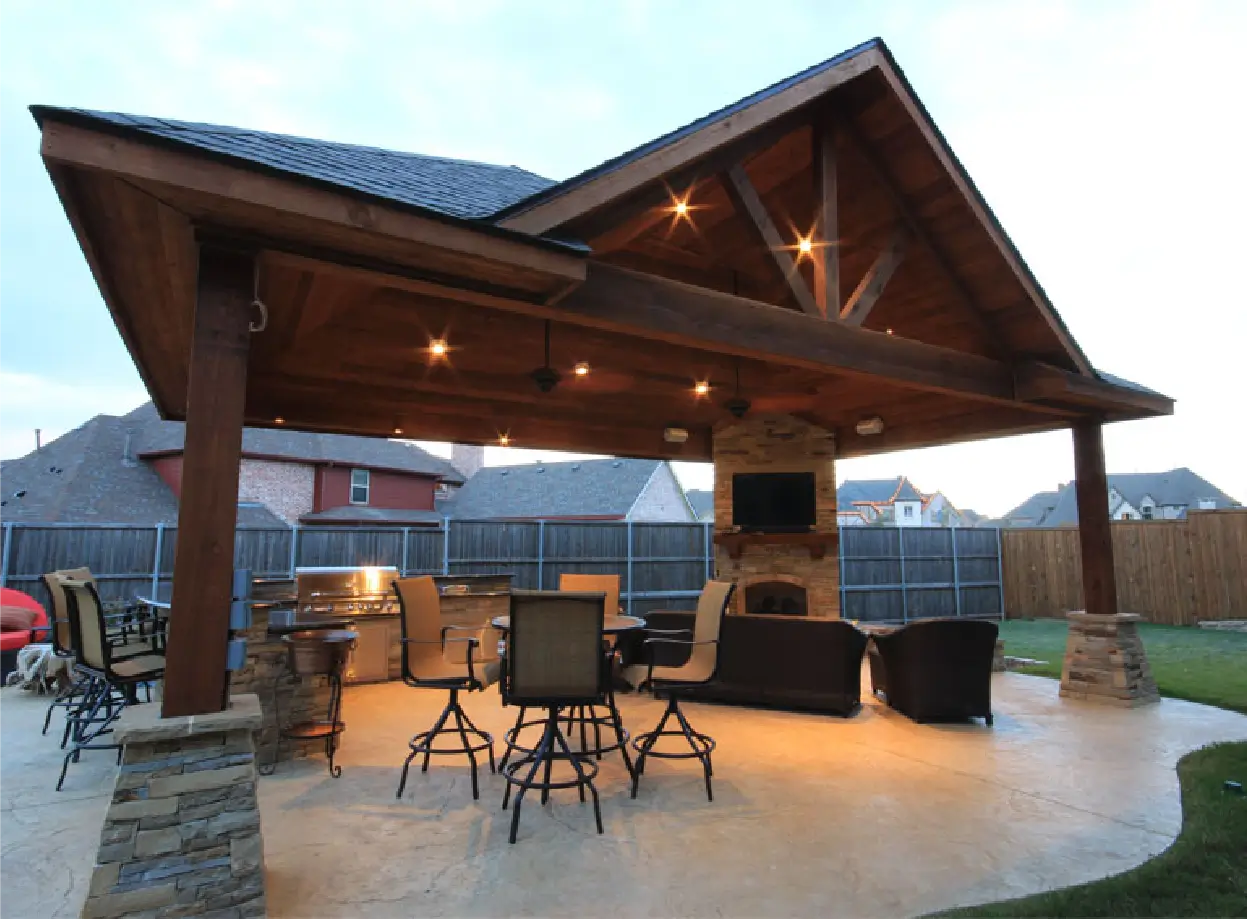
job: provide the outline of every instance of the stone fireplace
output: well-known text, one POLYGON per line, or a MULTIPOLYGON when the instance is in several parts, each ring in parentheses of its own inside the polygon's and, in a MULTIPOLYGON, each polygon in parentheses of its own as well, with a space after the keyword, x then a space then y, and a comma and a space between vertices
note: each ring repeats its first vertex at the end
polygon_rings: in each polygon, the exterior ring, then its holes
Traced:
POLYGON ((780 576, 763 576, 749 579, 738 588, 742 591, 743 612, 750 615, 771 615, 804 616, 808 615, 808 597, 806 589, 797 579, 780 576))
POLYGON ((737 583, 733 614, 788 615, 828 618, 840 618, 838 539, 834 464, 835 446, 834 433, 785 414, 750 416, 742 420, 720 423, 714 430, 716 568, 718 577, 737 583), (732 515, 732 475, 759 472, 813 472, 815 477, 816 521, 813 534, 767 536, 756 540, 747 537, 728 546, 737 530, 732 515))

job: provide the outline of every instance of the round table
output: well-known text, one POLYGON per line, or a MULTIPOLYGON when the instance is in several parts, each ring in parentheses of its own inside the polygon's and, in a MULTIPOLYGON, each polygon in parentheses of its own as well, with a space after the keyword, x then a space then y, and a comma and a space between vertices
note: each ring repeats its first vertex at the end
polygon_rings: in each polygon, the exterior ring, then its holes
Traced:
MULTIPOLYGON (((603 620, 603 635, 614 635, 634 629, 644 627, 645 621, 638 617, 622 615, 606 615, 603 620)), ((491 621, 491 625, 496 629, 502 632, 508 632, 510 627, 510 615, 494 617, 491 621)))

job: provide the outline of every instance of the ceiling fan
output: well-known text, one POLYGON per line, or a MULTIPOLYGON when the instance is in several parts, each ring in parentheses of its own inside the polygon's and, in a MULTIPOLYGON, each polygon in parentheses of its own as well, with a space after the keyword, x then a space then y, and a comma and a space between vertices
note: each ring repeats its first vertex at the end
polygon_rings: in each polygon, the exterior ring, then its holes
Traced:
POLYGON ((735 365, 735 389, 734 394, 731 398, 724 402, 723 407, 736 418, 741 420, 751 408, 751 402, 740 395, 740 367, 738 361, 735 365))
POLYGON ((563 376, 550 365, 550 350, 551 322, 547 319, 544 324, 544 365, 533 370, 529 375, 542 393, 550 393, 560 382, 563 376))

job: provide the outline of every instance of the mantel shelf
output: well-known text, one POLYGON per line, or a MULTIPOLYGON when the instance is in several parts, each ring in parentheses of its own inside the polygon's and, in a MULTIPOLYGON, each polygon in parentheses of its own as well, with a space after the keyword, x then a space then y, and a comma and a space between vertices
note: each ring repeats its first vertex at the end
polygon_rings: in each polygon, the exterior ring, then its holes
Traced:
POLYGON ((804 546, 813 560, 823 559, 829 548, 834 552, 838 544, 838 533, 720 533, 714 535, 714 543, 726 547, 730 558, 734 560, 739 559, 747 545, 789 545, 804 546))

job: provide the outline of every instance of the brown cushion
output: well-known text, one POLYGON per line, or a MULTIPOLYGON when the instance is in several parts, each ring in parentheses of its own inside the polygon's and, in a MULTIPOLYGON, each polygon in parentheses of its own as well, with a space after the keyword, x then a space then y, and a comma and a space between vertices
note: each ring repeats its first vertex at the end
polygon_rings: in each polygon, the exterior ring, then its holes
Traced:
POLYGON ((1 606, 0 611, 0 631, 7 632, 29 631, 33 625, 37 614, 32 610, 24 607, 10 606, 1 606))

